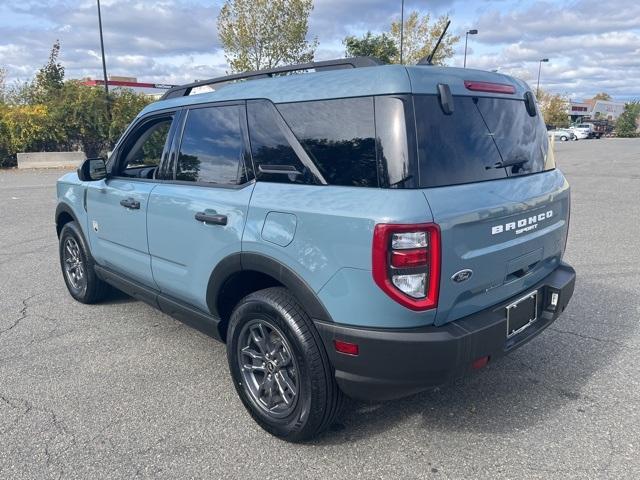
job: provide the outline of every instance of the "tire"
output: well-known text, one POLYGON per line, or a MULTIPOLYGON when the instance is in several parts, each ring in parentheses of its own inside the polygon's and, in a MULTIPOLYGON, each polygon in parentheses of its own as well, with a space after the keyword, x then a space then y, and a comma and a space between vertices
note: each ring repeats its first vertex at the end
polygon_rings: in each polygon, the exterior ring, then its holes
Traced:
POLYGON ((97 277, 94 268, 94 262, 81 231, 76 222, 72 221, 64 225, 60 233, 59 246, 59 258, 64 280, 69 292, 74 299, 82 303, 89 304, 95 303, 103 299, 108 292, 109 288, 107 284, 97 277))
POLYGON ((237 392, 244 405, 255 421, 265 430, 275 436, 290 442, 300 442, 316 436, 332 424, 342 405, 343 395, 338 387, 323 344, 310 318, 298 302, 284 287, 274 287, 252 293, 239 302, 231 316, 227 338, 227 354, 231 375, 237 392), (259 339, 267 339, 265 344, 259 339))
POLYGON ((568 141, 568 137, 566 136, 562 136, 560 137, 561 141, 565 142, 568 141))

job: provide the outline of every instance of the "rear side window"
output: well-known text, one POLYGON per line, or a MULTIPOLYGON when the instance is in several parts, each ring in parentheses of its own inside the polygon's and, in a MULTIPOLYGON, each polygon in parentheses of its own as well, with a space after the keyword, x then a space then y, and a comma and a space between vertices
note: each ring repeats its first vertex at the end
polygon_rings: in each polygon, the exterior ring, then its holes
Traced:
POLYGON ((278 104, 277 108, 328 184, 345 186, 378 187, 378 174, 376 166, 376 135, 374 117, 374 97, 365 97, 282 104, 278 104))
POLYGON ((271 102, 264 100, 247 101, 247 116, 252 155, 256 170, 257 180, 284 183, 315 184, 323 183, 314 173, 312 165, 305 165, 294 149, 292 143, 296 142, 295 138, 280 115, 271 102))
POLYGON ((498 149, 472 97, 455 97, 453 114, 444 115, 437 96, 417 95, 414 99, 418 153, 420 168, 420 183, 422 187, 442 186, 505 178, 506 173, 504 168, 493 168, 501 159, 498 149))
POLYGON ((176 180, 221 184, 237 184, 243 181, 244 173, 245 148, 243 132, 244 126, 244 107, 237 105, 193 109, 188 112, 178 158, 176 180))

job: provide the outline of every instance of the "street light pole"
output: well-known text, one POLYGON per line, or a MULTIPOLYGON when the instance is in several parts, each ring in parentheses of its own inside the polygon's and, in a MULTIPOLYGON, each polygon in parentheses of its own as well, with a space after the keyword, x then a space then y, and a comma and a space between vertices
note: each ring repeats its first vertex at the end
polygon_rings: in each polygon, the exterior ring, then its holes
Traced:
POLYGON ((544 62, 549 62, 549 60, 548 58, 544 58, 539 60, 539 69, 538 74, 537 81, 536 98, 539 98, 539 86, 540 82, 541 64, 544 62))
POLYGON ((401 28, 400 35, 400 64, 403 64, 403 44, 404 16, 404 0, 402 0, 401 3, 401 23, 400 30, 401 28))
POLYGON ((464 61, 463 68, 466 68, 467 50, 468 38, 469 34, 474 35, 478 33, 478 29, 471 29, 473 30, 468 30, 465 35, 465 40, 464 57, 464 61))
POLYGON ((104 80, 105 94, 107 97, 107 102, 108 100, 109 91, 108 86, 108 81, 105 55, 104 46, 103 31, 102 26, 101 11, 100 0, 97 0, 98 15, 99 27, 99 31, 101 48, 102 60, 103 72, 104 80))

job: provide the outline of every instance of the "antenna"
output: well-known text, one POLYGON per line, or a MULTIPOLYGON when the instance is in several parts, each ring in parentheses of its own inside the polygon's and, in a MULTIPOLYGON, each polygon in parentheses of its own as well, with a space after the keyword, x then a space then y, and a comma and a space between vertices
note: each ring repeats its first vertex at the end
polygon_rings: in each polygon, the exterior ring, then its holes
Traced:
POLYGON ((441 42, 445 35, 451 22, 452 21, 448 20, 444 28, 442 33, 432 51, 428 57, 423 57, 418 63, 418 65, 432 65, 432 61, 435 54, 441 43, 441 42))

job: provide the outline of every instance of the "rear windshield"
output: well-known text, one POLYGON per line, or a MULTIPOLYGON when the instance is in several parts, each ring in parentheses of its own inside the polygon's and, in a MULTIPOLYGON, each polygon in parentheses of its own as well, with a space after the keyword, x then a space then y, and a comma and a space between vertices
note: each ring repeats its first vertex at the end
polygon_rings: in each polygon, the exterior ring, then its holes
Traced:
POLYGON ((464 96, 454 97, 454 111, 447 116, 442 110, 437 96, 415 95, 414 100, 420 181, 420 186, 427 187, 450 185, 497 179, 533 173, 555 168, 552 154, 549 150, 546 128, 539 114, 532 117, 528 114, 524 100, 464 96))

